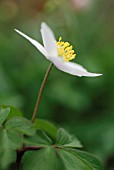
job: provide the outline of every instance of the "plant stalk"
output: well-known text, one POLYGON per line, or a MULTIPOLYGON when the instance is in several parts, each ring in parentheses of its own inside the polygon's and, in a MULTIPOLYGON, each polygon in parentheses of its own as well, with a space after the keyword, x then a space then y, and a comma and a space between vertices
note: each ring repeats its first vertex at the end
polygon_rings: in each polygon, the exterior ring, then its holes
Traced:
POLYGON ((39 108, 39 106, 41 99, 44 88, 46 82, 52 68, 53 64, 54 63, 50 63, 50 64, 47 70, 42 83, 40 88, 38 96, 34 110, 31 121, 33 124, 34 122, 39 108))
POLYGON ((23 146, 22 149, 18 150, 17 151, 17 156, 15 164, 13 170, 20 170, 21 168, 21 164, 22 158, 24 154, 27 150, 28 151, 32 150, 30 151, 34 150, 38 150, 42 149, 42 147, 36 146, 23 146))
POLYGON ((21 163, 22 157, 24 153, 24 151, 17 151, 17 157, 15 165, 13 170, 20 170, 21 167, 21 163))

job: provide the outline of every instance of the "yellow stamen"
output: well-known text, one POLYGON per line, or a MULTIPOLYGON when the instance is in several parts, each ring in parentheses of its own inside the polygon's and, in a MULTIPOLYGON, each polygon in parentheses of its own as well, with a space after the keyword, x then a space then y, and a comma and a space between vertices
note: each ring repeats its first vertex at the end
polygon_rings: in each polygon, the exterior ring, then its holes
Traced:
POLYGON ((62 39, 62 37, 60 37, 59 40, 60 42, 62 39))
POLYGON ((74 50, 72 50, 73 48, 74 47, 67 42, 62 41, 62 37, 60 37, 58 42, 57 43, 57 48, 58 56, 63 57, 66 62, 68 62, 76 57, 76 53, 75 55, 74 50))

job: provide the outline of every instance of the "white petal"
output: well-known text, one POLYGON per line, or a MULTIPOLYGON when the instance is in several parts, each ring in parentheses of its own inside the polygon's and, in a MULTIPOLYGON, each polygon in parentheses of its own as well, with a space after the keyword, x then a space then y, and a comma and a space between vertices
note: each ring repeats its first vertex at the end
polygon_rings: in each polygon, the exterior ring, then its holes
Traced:
POLYGON ((32 43, 47 59, 47 53, 45 49, 40 43, 33 39, 28 36, 20 31, 16 29, 14 30, 19 33, 21 35, 32 43))
POLYGON ((58 60, 55 56, 55 58, 51 58, 51 60, 57 68, 64 72, 74 75, 81 77, 84 76, 91 77, 95 77, 103 75, 102 74, 92 73, 88 72, 85 68, 82 68, 84 67, 80 65, 72 62, 64 62, 61 60, 62 59, 58 57, 58 60))
POLYGON ((41 26, 41 32, 44 45, 44 46, 46 50, 49 55, 49 59, 51 55, 52 56, 54 56, 52 57, 57 56, 57 49, 56 40, 54 35, 52 31, 47 25, 46 23, 42 23, 41 26))

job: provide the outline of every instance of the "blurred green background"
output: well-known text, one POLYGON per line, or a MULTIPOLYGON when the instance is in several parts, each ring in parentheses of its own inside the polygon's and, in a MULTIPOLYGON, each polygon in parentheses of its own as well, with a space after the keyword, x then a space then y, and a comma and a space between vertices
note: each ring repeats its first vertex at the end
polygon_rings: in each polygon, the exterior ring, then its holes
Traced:
POLYGON ((26 117, 31 118, 32 113, 34 108, 38 92, 44 75, 49 64, 49 63, 37 49, 13 30, 16 28, 42 43, 40 32, 40 25, 43 20, 51 27, 55 34, 57 39, 62 36, 64 41, 69 41, 73 46, 77 55, 76 59, 74 61, 82 65, 90 71, 93 72, 103 73, 103 77, 91 78, 86 77, 80 78, 64 73, 54 68, 53 69, 48 80, 41 102, 38 117, 49 120, 60 126, 65 127, 69 132, 73 133, 81 140, 85 150, 94 154, 101 160, 106 170, 114 170, 114 94, 113 90, 114 86, 114 20, 114 0, 33 0, 1 0, 0 3, 0 104, 11 105, 15 106, 22 110, 26 117))

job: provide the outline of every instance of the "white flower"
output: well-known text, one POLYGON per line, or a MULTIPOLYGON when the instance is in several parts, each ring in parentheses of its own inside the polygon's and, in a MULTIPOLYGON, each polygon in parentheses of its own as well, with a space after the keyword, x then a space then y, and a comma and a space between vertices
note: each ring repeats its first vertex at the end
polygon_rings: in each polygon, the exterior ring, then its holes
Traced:
POLYGON ((67 73, 78 76, 84 76, 93 77, 100 76, 103 74, 91 73, 89 72, 84 68, 80 65, 73 62, 68 62, 71 60, 74 58, 75 58, 76 54, 74 54, 74 50, 72 50, 72 46, 67 42, 63 42, 61 37, 60 37, 58 42, 57 43, 54 35, 52 31, 47 25, 46 23, 42 23, 41 26, 41 33, 43 41, 44 46, 43 47, 40 43, 33 39, 16 29, 14 30, 17 32, 32 43, 45 57, 49 60, 60 70, 67 73))

